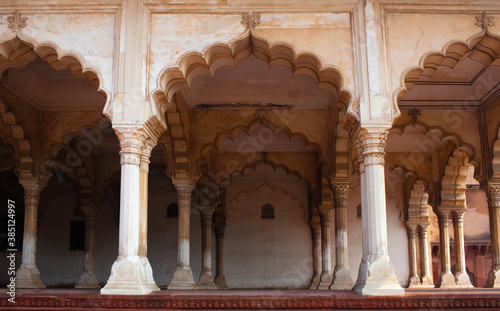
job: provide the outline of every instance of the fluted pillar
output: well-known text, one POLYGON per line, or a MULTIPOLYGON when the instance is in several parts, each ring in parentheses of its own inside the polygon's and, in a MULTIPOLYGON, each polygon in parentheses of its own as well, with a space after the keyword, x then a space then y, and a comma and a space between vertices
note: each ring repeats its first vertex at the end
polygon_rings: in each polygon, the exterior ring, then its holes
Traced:
POLYGON ((439 220, 440 238, 441 264, 441 273, 439 282, 437 287, 443 288, 450 287, 454 287, 456 284, 454 277, 451 272, 450 249, 450 237, 449 232, 450 212, 446 210, 440 211, 438 216, 439 220))
POLYGON ((384 151, 387 134, 385 129, 381 127, 371 127, 369 128, 361 128, 357 134, 356 140, 358 155, 361 159, 360 164, 362 207, 363 242, 363 257, 360 264, 357 281, 354 289, 359 293, 365 295, 404 295, 404 291, 398 282, 394 269, 389 257, 387 239, 386 197, 385 190, 384 151))
POLYGON ((178 194, 179 217, 178 232, 178 260, 176 269, 173 280, 168 287, 169 290, 192 290, 197 288, 194 282, 190 265, 190 215, 192 192, 195 186, 193 182, 189 179, 185 178, 181 179, 174 179, 173 182, 178 194))
POLYGON ((202 230, 202 270, 199 279, 199 281, 197 285, 199 289, 218 289, 214 283, 212 271, 212 254, 211 250, 212 226, 212 216, 214 212, 214 208, 208 208, 200 211, 202 230))
POLYGON ((432 260, 431 255, 429 250, 428 231, 429 224, 420 224, 421 229, 419 233, 420 233, 421 258, 421 285, 425 287, 434 287, 431 270, 432 268, 432 260))
POLYGON ((317 289, 319 285, 321 277, 322 267, 322 255, 321 232, 321 224, 319 218, 317 214, 310 223, 311 231, 312 235, 313 249, 313 275, 311 284, 309 289, 317 289))
POLYGON ((348 262, 348 248, 347 225, 347 199, 349 184, 347 183, 340 183, 334 182, 332 186, 334 202, 335 216, 335 245, 336 249, 335 253, 336 257, 336 261, 334 273, 334 280, 331 289, 342 290, 351 290, 355 283, 352 278, 348 262))
POLYGON ((465 210, 458 210, 453 213, 453 223, 455 242, 456 265, 455 280, 457 286, 464 287, 473 287, 470 281, 470 279, 466 271, 465 254, 464 236, 463 225, 463 219, 465 210))
POLYGON ((141 185, 141 174, 140 170, 142 151, 145 147, 144 142, 147 136, 143 128, 115 124, 114 128, 120 142, 121 173, 120 204, 119 245, 118 256, 112 267, 110 277, 105 287, 101 289, 101 294, 114 294, 143 295, 159 289, 154 282, 151 266, 141 247, 141 231, 147 231, 140 213, 144 213, 144 197, 147 193, 141 185))
POLYGON ((25 181, 21 180, 20 183, 24 186, 25 204, 25 216, 23 240, 22 264, 16 274, 16 288, 45 288, 46 286, 42 283, 39 270, 37 269, 36 262, 37 233, 38 215, 38 211, 41 187, 39 183, 32 181, 25 181))
POLYGON ((488 203, 490 219, 491 252, 492 258, 492 266, 489 272, 487 281, 485 287, 494 288, 500 288, 500 183, 496 184, 490 183, 487 188, 486 191, 488 199, 488 203))
POLYGON ((84 214, 85 218, 85 244, 84 249, 83 272, 79 281, 75 286, 75 288, 100 288, 100 287, 97 281, 97 278, 94 272, 94 252, 95 230, 95 226, 96 216, 97 212, 94 206, 81 206, 80 208, 84 214))
POLYGON ((330 230, 333 213, 333 210, 329 209, 320 209, 321 225, 321 232, 322 254, 322 270, 320 282, 317 289, 324 290, 329 289, 333 281, 332 263, 331 254, 331 232, 330 230))
POLYGON ((414 224, 407 224, 407 230, 409 246, 409 254, 410 268, 409 283, 409 287, 416 287, 421 286, 421 282, 418 273, 418 267, 417 260, 418 252, 417 247, 416 234, 417 226, 414 224))

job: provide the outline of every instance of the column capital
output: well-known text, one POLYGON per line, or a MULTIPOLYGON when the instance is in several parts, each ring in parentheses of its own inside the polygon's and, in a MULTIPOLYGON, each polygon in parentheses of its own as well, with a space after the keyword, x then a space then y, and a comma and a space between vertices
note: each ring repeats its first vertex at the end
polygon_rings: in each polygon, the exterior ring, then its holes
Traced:
POLYGON ((415 224, 407 224, 407 233, 409 238, 415 238, 416 233, 416 229, 417 225, 415 224))
POLYGON ((368 125, 365 127, 360 127, 355 134, 355 144, 358 155, 358 161, 360 164, 360 171, 369 165, 384 165, 385 161, 384 159, 385 155, 385 151, 384 151, 390 126, 388 127, 385 125, 368 125))
POLYGON ((195 183, 190 179, 186 178, 174 178, 173 180, 173 184, 177 191, 178 195, 178 196, 183 197, 190 196, 195 187, 195 183))
POLYGON ((328 224, 330 223, 333 215, 333 209, 320 209, 321 221, 322 222, 324 222, 328 224))
POLYGON ((79 207, 80 209, 83 213, 85 217, 85 218, 89 218, 91 220, 96 218, 98 212, 96 207, 94 206, 90 206, 84 205, 86 206, 81 206, 79 207))
POLYGON ((145 134, 144 129, 140 126, 125 124, 114 124, 113 128, 119 140, 120 146, 120 153, 121 165, 127 164, 136 165, 140 165, 141 162, 142 150, 144 146, 145 134))
POLYGON ((488 201, 488 207, 491 208, 500 208, 500 183, 488 183, 488 184, 485 189, 488 201))
POLYGON ((333 181, 332 184, 332 188, 334 203, 334 208, 347 208, 347 201, 348 197, 349 183, 344 181, 345 182, 341 182, 333 181))
POLYGON ((19 180, 19 181, 23 187, 25 192, 25 197, 28 197, 39 196, 42 189, 42 185, 39 183, 32 181, 19 180))
POLYGON ((141 157, 140 162, 140 170, 142 171, 149 172, 150 157, 151 155, 152 149, 156 146, 157 142, 155 139, 150 138, 146 138, 143 145, 141 157))
POLYGON ((452 215, 454 226, 459 225, 463 226, 463 225, 465 210, 455 210, 452 215))

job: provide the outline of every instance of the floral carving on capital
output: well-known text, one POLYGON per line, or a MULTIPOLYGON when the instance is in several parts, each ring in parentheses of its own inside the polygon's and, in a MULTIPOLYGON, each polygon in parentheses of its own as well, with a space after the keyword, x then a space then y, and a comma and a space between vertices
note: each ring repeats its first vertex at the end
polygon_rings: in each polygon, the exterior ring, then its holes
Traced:
POLYGON ((486 191, 488 202, 488 206, 491 208, 500 208, 500 183, 498 184, 489 184, 486 189, 486 191))

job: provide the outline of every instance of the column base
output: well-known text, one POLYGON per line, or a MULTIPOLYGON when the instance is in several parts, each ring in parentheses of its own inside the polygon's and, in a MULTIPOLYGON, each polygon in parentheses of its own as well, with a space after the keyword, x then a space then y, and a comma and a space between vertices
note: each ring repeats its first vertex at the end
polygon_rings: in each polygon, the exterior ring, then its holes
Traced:
POLYGON ((431 277, 427 275, 426 275, 422 277, 421 287, 429 288, 433 288, 435 287, 433 281, 431 277))
POLYGON ((473 287, 473 286, 470 281, 469 275, 467 273, 463 273, 457 273, 455 276, 455 280, 457 288, 458 287, 473 287))
POLYGON ((151 267, 147 258, 143 257, 135 256, 121 257, 119 256, 112 266, 110 278, 105 286, 100 291, 101 294, 117 295, 144 295, 154 291, 160 290, 154 281, 151 267))
POLYGON ((439 284, 435 287, 442 288, 451 288, 456 287, 456 284, 454 276, 449 272, 446 272, 441 274, 439 284))
POLYGON ((197 287, 194 282, 191 269, 189 266, 184 267, 180 267, 178 266, 174 274, 174 277, 170 284, 167 288, 169 290, 193 290, 197 289, 197 287))
POLYGON ((225 277, 223 274, 220 274, 216 275, 214 282, 218 290, 219 289, 229 289, 229 287, 227 285, 225 277))
POLYGON ((204 271, 200 274, 199 281, 196 285, 197 285, 198 289, 209 290, 217 290, 217 287, 214 282, 212 272, 209 270, 205 271, 204 271))
POLYGON ((407 287, 412 288, 417 287, 421 287, 422 285, 421 281, 419 277, 415 275, 416 276, 411 277, 409 281, 409 286, 407 287))
POLYGON ((500 269, 498 270, 496 270, 492 268, 489 272, 487 281, 484 287, 487 288, 500 288, 500 269))
POLYGON ((323 273, 322 273, 320 282, 317 288, 319 290, 326 290, 330 289, 330 287, 333 281, 333 277, 332 272, 325 272, 323 273))
POLYGON ((86 271, 82 273, 82 274, 79 281, 75 286, 75 288, 101 288, 98 283, 97 280, 96 276, 93 271, 86 271))
POLYGON ((363 257, 359 270, 357 282, 353 289, 359 294, 364 295, 396 295, 403 296, 405 292, 398 282, 397 278, 396 278, 393 266, 389 260, 388 255, 387 258, 377 258, 373 260, 369 260, 363 257))
POLYGON ((317 275, 314 275, 311 282, 310 289, 317 289, 319 285, 321 277, 319 274, 315 274, 317 275))
POLYGON ((340 268, 335 271, 333 284, 331 285, 331 289, 334 290, 350 290, 354 287, 355 283, 352 278, 351 273, 349 268, 340 268))
POLYGON ((35 266, 30 268, 22 265, 16 274, 16 288, 28 288, 32 289, 45 288, 47 286, 42 283, 39 270, 35 266))

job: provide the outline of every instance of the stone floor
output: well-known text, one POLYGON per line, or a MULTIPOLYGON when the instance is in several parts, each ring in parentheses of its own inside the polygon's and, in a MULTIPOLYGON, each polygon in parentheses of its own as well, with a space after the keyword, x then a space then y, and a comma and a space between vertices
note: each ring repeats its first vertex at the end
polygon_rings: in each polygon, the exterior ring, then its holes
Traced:
POLYGON ((440 309, 467 310, 477 308, 485 310, 500 310, 500 289, 488 289, 444 290, 437 289, 419 290, 406 290, 405 297, 393 296, 361 296, 352 291, 283 290, 235 290, 213 291, 161 291, 142 296, 120 296, 100 295, 98 290, 64 289, 44 289, 40 290, 17 290, 14 304, 7 302, 8 297, 4 291, 0 296, 0 310, 141 310, 220 309, 260 310, 275 309, 345 309, 364 310, 387 309, 440 309))

